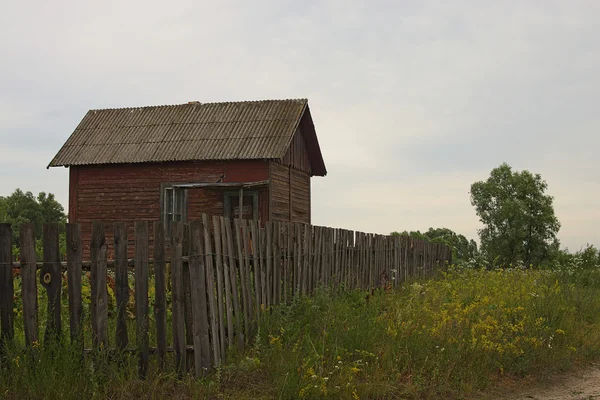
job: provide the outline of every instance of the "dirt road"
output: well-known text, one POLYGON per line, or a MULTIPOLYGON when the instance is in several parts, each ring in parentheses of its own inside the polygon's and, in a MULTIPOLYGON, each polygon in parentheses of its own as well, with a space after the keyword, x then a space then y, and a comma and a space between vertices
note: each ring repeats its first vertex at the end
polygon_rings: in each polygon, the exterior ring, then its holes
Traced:
POLYGON ((585 368, 580 369, 553 377, 550 381, 543 384, 539 383, 523 388, 514 388, 494 397, 498 399, 525 400, 583 400, 600 399, 600 364, 596 364, 585 368))

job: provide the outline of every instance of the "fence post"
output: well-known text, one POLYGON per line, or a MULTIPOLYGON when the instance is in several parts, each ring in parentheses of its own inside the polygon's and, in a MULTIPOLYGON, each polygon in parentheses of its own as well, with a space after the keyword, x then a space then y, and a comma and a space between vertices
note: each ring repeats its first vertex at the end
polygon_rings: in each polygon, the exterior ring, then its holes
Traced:
POLYGON ((77 344, 82 354, 84 346, 83 337, 83 325, 82 282, 82 248, 81 225, 68 223, 66 227, 67 267, 68 290, 69 302, 70 324, 70 334, 71 342, 77 344))
POLYGON ((208 303, 210 311, 210 319, 212 338, 212 343, 215 367, 219 365, 221 358, 219 332, 219 321, 217 313, 217 307, 214 288, 215 289, 212 247, 212 240, 209 220, 207 214, 202 214, 202 218, 204 234, 204 242, 206 269, 206 281, 208 296, 208 303))
POLYGON ((153 230, 154 238, 153 242, 154 248, 154 254, 155 292, 155 298, 154 311, 156 322, 157 355, 159 368, 162 372, 165 369, 166 357, 166 291, 165 248, 164 224, 160 221, 154 221, 153 226, 153 230))
POLYGON ((92 335, 93 346, 97 349, 100 347, 105 350, 108 345, 108 336, 107 338, 108 322, 107 293, 106 277, 107 275, 107 246, 105 240, 105 224, 100 222, 92 222, 92 236, 90 249, 91 257, 91 301, 92 335))
POLYGON ((1 223, 0 226, 0 327, 1 331, 0 336, 0 355, 4 356, 5 347, 8 341, 12 341, 14 334, 14 320, 13 305, 14 287, 12 271, 12 232, 11 225, 6 223, 1 223))
POLYGON ((138 372, 141 379, 145 379, 148 370, 149 362, 149 340, 148 303, 148 261, 149 257, 148 240, 148 221, 142 221, 140 222, 135 222, 135 258, 134 262, 135 272, 135 291, 137 343, 139 354, 138 372))
POLYGON ((45 344, 59 339, 61 332, 61 298, 62 276, 60 263, 58 223, 49 223, 43 225, 43 253, 44 261, 43 266, 40 272, 40 279, 42 286, 46 289, 48 299, 46 332, 44 336, 45 344))
POLYGON ((117 305, 116 338, 116 348, 122 351, 128 346, 128 336, 126 318, 126 309, 129 298, 129 294, 127 262, 128 253, 127 249, 128 245, 127 231, 125 223, 120 222, 114 224, 114 243, 115 265, 116 307, 117 305))
POLYGON ((33 223, 20 224, 20 259, 21 263, 22 295, 24 325, 26 346, 30 347, 38 341, 37 297, 36 265, 35 241, 33 223))
POLYGON ((193 315, 192 314, 193 321, 192 325, 193 333, 195 375, 198 378, 203 376, 210 367, 210 349, 208 319, 207 307, 206 272, 204 260, 204 249, 202 225, 200 221, 192 221, 190 225, 190 238, 189 267, 191 294, 191 299, 193 315))
POLYGON ((172 292, 172 319, 173 345, 175 353, 175 364, 177 373, 179 377, 183 376, 186 365, 186 347, 184 327, 184 298, 182 258, 183 254, 182 242, 183 230, 183 225, 180 221, 172 223, 171 242, 171 256, 172 292))

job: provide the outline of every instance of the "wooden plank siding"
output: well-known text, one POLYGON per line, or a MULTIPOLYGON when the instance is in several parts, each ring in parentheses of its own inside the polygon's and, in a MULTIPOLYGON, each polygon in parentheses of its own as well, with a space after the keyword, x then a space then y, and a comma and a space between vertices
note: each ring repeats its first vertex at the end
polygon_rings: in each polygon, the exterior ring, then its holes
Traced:
POLYGON ((311 208, 310 185, 310 177, 307 173, 293 169, 291 169, 290 172, 291 212, 293 222, 301 222, 311 224, 311 208))
MULTIPOLYGON (((225 162, 186 162, 74 166, 70 167, 69 221, 82 223, 83 255, 85 259, 89 259, 89 244, 91 236, 91 221, 106 221, 106 233, 107 241, 113 241, 113 230, 111 222, 125 221, 129 240, 129 257, 133 256, 134 221, 150 221, 159 220, 161 215, 160 190, 162 183, 234 182, 251 182, 269 180, 269 166, 267 161, 259 160, 234 160, 225 162)), ((222 189, 204 188, 195 188, 187 190, 187 220, 199 219, 202 213, 213 215, 223 215, 224 194, 222 189)), ((269 197, 267 188, 257 189, 259 200, 259 219, 268 220, 269 197)), ((149 235, 152 245, 153 231, 149 235)), ((108 257, 112 259, 114 255, 109 253, 108 257)))
POLYGON ((281 162, 284 166, 290 166, 300 171, 306 172, 307 174, 312 175, 312 170, 310 162, 309 155, 303 133, 301 129, 298 127, 293 137, 288 150, 281 162))

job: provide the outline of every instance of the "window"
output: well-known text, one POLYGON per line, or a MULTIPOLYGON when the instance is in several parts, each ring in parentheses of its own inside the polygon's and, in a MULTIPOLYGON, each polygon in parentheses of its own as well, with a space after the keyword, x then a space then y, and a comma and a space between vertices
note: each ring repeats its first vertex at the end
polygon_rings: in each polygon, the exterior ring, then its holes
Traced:
POLYGON ((170 238, 172 222, 175 221, 186 221, 187 217, 186 196, 186 189, 174 187, 171 185, 163 185, 162 198, 162 206, 161 211, 165 228, 165 238, 170 238))
MULTIPOLYGON (((258 192, 254 191, 243 191, 242 210, 242 219, 253 220, 258 219, 258 192)), ((239 218, 239 192, 224 192, 224 216, 230 218, 239 218)))

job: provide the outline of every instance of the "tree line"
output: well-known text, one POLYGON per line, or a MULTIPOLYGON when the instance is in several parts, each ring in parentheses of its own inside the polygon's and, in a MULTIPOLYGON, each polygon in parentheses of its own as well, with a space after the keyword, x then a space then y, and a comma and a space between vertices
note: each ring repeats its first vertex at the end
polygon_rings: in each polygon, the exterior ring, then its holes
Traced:
POLYGON ((470 193, 470 200, 483 226, 478 232, 480 241, 479 249, 475 241, 446 228, 431 228, 426 232, 393 232, 392 235, 407 235, 444 243, 453 248, 453 261, 458 264, 493 268, 500 267, 548 267, 558 264, 576 264, 583 267, 600 267, 600 254, 597 248, 589 244, 584 248, 572 254, 567 249, 561 250, 557 235, 561 226, 554 212, 553 202, 554 198, 546 193, 548 186, 539 174, 533 174, 527 170, 515 171, 508 164, 504 163, 492 170, 487 180, 472 183, 470 193))

